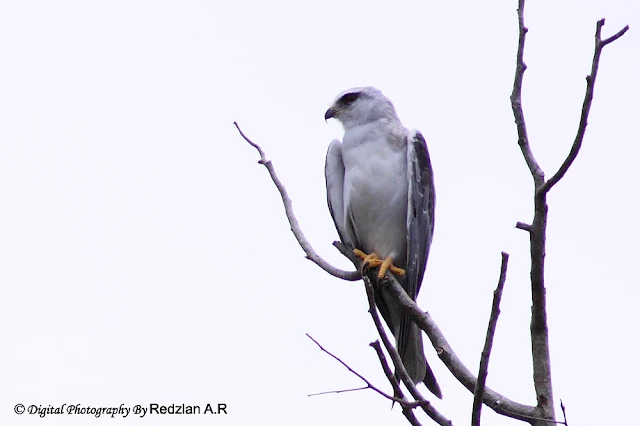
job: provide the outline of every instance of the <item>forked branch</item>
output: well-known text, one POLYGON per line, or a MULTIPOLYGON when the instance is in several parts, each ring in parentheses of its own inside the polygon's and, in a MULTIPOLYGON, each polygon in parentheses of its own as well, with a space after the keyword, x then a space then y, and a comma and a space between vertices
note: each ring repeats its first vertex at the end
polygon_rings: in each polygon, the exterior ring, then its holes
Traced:
POLYGON ((531 287, 532 301, 530 330, 533 366, 533 377, 537 403, 534 424, 542 426, 555 421, 547 318, 546 303, 546 290, 544 280, 544 270, 546 251, 546 232, 548 213, 546 198, 548 192, 566 173, 578 155, 585 134, 602 48, 621 37, 628 30, 627 26, 611 37, 604 40, 601 39, 601 30, 604 24, 604 18, 596 24, 595 49, 591 72, 587 79, 587 87, 577 134, 570 151, 560 168, 546 183, 544 173, 535 159, 528 139, 521 98, 523 77, 526 66, 524 62, 524 47, 527 30, 524 24, 524 0, 519 0, 518 15, 519 36, 516 68, 511 102, 518 135, 518 143, 534 181, 534 217, 531 225, 519 221, 515 227, 528 231, 530 238, 531 266, 531 287))
POLYGON ((596 28, 594 56, 592 63, 591 72, 586 78, 587 86, 577 133, 569 153, 557 172, 545 183, 540 187, 539 192, 547 193, 566 173, 576 158, 581 148, 588 122, 588 118, 593 98, 595 84, 601 55, 603 48, 624 35, 629 29, 628 25, 619 31, 614 35, 604 40, 601 39, 601 31, 606 19, 602 19, 597 22, 596 28))

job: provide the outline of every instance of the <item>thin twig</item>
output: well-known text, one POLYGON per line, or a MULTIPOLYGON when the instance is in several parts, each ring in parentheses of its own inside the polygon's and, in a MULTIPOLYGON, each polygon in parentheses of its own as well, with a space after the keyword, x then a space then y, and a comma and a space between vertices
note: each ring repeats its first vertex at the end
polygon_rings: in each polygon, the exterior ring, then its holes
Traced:
POLYGON ((604 18, 597 22, 596 28, 594 56, 592 62, 591 73, 586 78, 587 86, 577 133, 575 139, 568 155, 556 173, 545 183, 540 187, 539 192, 548 193, 550 189, 562 179, 575 160, 581 148, 588 122, 588 118, 593 98, 594 90, 599 64, 600 58, 602 51, 605 46, 623 36, 629 29, 628 25, 611 37, 604 40, 601 39, 601 30, 605 23, 604 18))
POLYGON ((564 404, 563 403, 562 399, 560 399, 560 402, 561 410, 563 414, 563 424, 566 426, 568 426, 566 414, 566 409, 564 404))
POLYGON ((306 336, 316 344, 319 348, 337 361, 350 371, 353 374, 365 382, 367 386, 359 388, 324 392, 307 395, 312 396, 333 393, 340 393, 352 391, 370 389, 376 392, 386 398, 407 407, 412 408, 419 406, 421 404, 407 401, 407 400, 389 395, 374 385, 367 379, 353 369, 338 357, 326 349, 317 341, 306 332, 306 336))
MULTIPOLYGON (((392 387, 396 396, 402 400, 406 400, 402 391, 386 360, 386 358, 380 344, 380 340, 377 340, 369 344, 375 351, 378 357, 384 372, 392 387)), ((420 423, 417 419, 413 410, 414 406, 401 404, 403 414, 411 424, 415 426, 420 425, 420 423)), ((415 401, 410 404, 415 404, 415 407, 419 406, 423 401, 415 401)))
POLYGON ((518 143, 528 167, 537 186, 544 181, 544 174, 534 156, 529 143, 526 125, 522 105, 522 88, 524 73, 527 67, 524 61, 524 48, 526 35, 528 31, 524 24, 524 0, 519 0, 518 11, 519 34, 516 69, 512 94, 510 98, 518 135, 518 143))
POLYGON ((482 352, 477 382, 475 387, 473 404, 472 409, 472 426, 480 426, 480 422, 482 406, 482 401, 485 388, 489 361, 497 322, 500 312, 500 304, 503 290, 506 279, 509 255, 502 251, 502 257, 499 281, 496 289, 494 292, 494 296, 484 348, 482 352))
POLYGON ((515 227, 518 229, 520 229, 529 232, 531 231, 531 225, 520 221, 518 222, 517 222, 515 227))
POLYGON ((327 262, 316 253, 312 246, 306 238, 300 227, 293 211, 292 203, 284 186, 278 177, 271 161, 266 159, 266 155, 259 145, 253 142, 243 133, 238 124, 233 122, 242 138, 257 150, 260 156, 259 164, 264 165, 267 169, 273 182, 280 193, 285 210, 286 215, 291 227, 291 230, 299 244, 306 254, 306 258, 310 260, 331 275, 344 280, 353 281, 361 280, 361 274, 357 271, 345 271, 335 267, 327 262))
POLYGON ((320 392, 309 394, 306 396, 310 397, 323 395, 330 394, 336 394, 345 393, 364 390, 370 389, 370 387, 368 386, 362 386, 364 387, 345 389, 328 391, 320 392))

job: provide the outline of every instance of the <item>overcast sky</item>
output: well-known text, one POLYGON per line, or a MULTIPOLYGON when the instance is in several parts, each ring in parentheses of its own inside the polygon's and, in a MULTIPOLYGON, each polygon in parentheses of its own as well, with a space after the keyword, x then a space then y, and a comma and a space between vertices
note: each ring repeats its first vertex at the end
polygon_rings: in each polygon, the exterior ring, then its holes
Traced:
MULTIPOLYGON (((265 150, 288 189, 301 226, 318 252, 339 267, 350 265, 330 244, 337 236, 326 207, 323 168, 327 143, 343 133, 338 123, 323 121, 324 112, 339 91, 372 84, 392 99, 405 126, 421 129, 427 140, 435 173, 437 201, 434 243, 418 303, 433 316, 456 352, 472 371, 477 369, 502 250, 512 254, 487 385, 520 403, 534 404, 529 336, 528 236, 513 225, 532 218, 532 180, 519 150, 510 105, 517 37, 516 1, 331 1, 4 1, 0 2, 0 229, 0 329, 3 345, 0 357, 0 424, 93 424, 82 416, 16 416, 14 404, 98 406, 227 403, 229 415, 107 420, 116 423, 176 424, 405 425, 401 411, 371 391, 310 397, 310 393, 357 387, 363 384, 304 336, 308 333, 380 387, 390 390, 369 343, 376 338, 361 283, 340 282, 306 260, 289 229, 278 194, 253 149, 236 134, 234 120, 265 150)), ((564 399, 571 425, 628 424, 637 417, 640 310, 638 195, 640 64, 640 5, 636 0, 530 1, 525 12, 528 31, 523 101, 533 151, 548 177, 562 164, 574 138, 591 61, 596 20, 608 18, 602 34, 611 35, 628 23, 632 30, 604 50, 584 147, 570 172, 550 193, 546 278, 555 400, 564 399)), ((434 405, 458 425, 470 423, 471 395, 449 373, 427 341, 425 350, 445 396, 434 405)), ((516 424, 483 409, 484 425, 516 424)))

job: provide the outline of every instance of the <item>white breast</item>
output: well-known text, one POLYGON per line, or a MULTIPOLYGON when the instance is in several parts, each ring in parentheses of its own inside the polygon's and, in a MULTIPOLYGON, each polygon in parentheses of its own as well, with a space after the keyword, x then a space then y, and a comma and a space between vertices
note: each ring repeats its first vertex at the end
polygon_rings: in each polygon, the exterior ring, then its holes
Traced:
POLYGON ((342 151, 345 168, 344 193, 345 227, 360 244, 360 249, 368 253, 375 251, 382 258, 392 256, 396 265, 403 267, 406 257, 406 227, 408 186, 407 175, 407 163, 406 130, 396 125, 379 126, 375 123, 348 129, 343 140, 342 151))

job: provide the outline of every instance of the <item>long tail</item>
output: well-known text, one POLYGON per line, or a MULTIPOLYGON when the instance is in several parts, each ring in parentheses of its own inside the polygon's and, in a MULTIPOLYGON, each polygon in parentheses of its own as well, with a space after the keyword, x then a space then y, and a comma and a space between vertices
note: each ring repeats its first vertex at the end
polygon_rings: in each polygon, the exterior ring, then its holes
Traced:
POLYGON ((442 393, 434 374, 427 361, 425 356, 423 347, 422 330, 415 324, 411 323, 409 334, 409 338, 403 351, 402 358, 403 363, 414 383, 424 382, 427 388, 438 398, 442 399, 442 393))
POLYGON ((424 383, 429 390, 437 397, 442 400, 442 393, 438 383, 428 363, 425 360, 426 367, 426 371, 424 379, 424 383))

